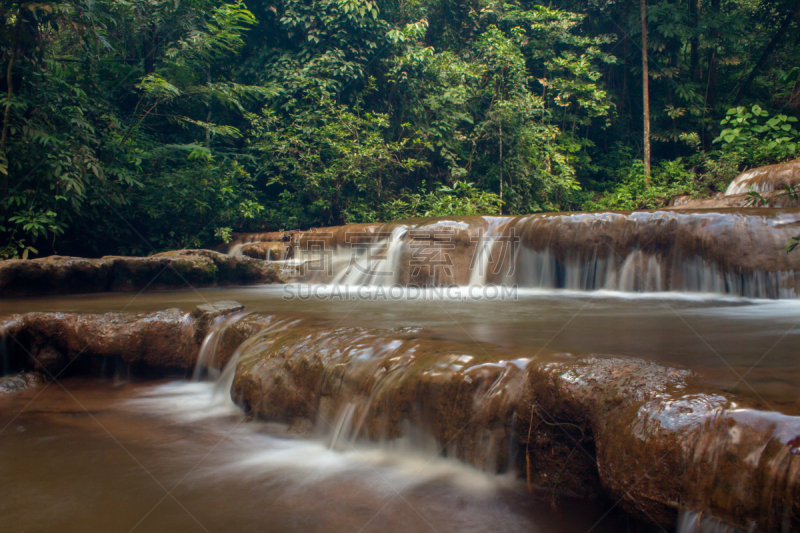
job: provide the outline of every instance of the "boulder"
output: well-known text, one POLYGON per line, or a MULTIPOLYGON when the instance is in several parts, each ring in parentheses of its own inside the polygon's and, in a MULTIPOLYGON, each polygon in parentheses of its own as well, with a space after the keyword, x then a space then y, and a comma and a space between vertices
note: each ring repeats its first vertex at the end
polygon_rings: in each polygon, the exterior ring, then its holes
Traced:
POLYGON ((800 200, 796 200, 788 196, 783 195, 781 191, 766 191, 761 194, 767 203, 763 205, 753 203, 750 196, 746 193, 726 195, 720 194, 713 197, 701 198, 694 199, 687 195, 674 198, 667 209, 713 209, 743 207, 784 208, 800 207, 800 200))

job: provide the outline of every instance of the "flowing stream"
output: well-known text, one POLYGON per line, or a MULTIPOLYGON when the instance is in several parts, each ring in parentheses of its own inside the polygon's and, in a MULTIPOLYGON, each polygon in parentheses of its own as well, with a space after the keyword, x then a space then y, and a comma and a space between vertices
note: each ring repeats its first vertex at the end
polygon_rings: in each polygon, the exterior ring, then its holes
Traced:
MULTIPOLYGON (((696 393, 720 390, 775 420, 774 435, 790 443, 800 406, 798 260, 779 251, 800 226, 800 211, 608 213, 440 219, 343 227, 295 234, 279 264, 296 282, 284 285, 0 300, 0 317, 30 311, 143 313, 175 307, 187 313, 200 304, 223 300, 239 301, 247 310, 216 319, 202 344, 195 369, 166 381, 139 383, 114 361, 104 362, 102 381, 70 376, 56 384, 0 397, 0 519, 25 531, 376 531, 633 531, 650 529, 597 492, 579 499, 539 487, 515 474, 526 468, 516 443, 514 406, 521 402, 528 364, 572 364, 582 357, 642 359, 693 372, 691 391, 654 414, 666 425, 683 423, 672 414, 698 402, 713 412, 720 397, 696 393), (477 384, 465 406, 481 423, 452 432, 461 414, 448 396, 413 396, 425 388, 454 378, 477 384), (222 360, 226 332, 248 323, 259 327, 222 360), (300 400, 287 378, 310 382, 300 400), (252 399, 253 389, 277 390, 276 397, 252 399), (231 391, 251 409, 247 415, 231 400, 231 391), (260 365, 283 362, 260 374, 260 365)), ((713 518, 684 509, 676 526, 681 533, 734 531, 713 518)), ((231 253, 242 254, 259 236, 245 236, 231 244, 231 253)), ((560 477, 565 468, 536 474, 560 477)), ((716 445, 705 444, 697 450, 713 453, 716 445)))

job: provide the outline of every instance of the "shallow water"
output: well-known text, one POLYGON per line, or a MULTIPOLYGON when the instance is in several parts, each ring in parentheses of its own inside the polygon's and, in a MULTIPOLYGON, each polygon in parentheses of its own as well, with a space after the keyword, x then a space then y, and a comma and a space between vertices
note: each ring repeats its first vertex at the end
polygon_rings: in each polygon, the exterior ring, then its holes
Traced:
POLYGON ((435 447, 395 442, 391 448, 352 442, 331 451, 324 441, 296 437, 280 426, 245 420, 226 396, 213 398, 211 383, 173 382, 130 384, 76 378, 14 395, 0 397, 0 531, 127 531, 174 532, 178 531, 347 532, 470 531, 547 532, 626 531, 637 526, 609 503, 561 500, 555 509, 548 493, 529 493, 522 482, 500 476, 491 476, 437 455, 435 447))
POLYGON ((503 298, 492 292, 469 292, 466 288, 447 290, 365 289, 292 285, 147 292, 141 294, 107 293, 0 301, 0 316, 29 311, 140 312, 176 307, 188 311, 200 303, 226 299, 239 301, 252 311, 301 316, 324 324, 378 327, 423 327, 427 336, 459 341, 486 343, 495 349, 527 356, 559 352, 637 357, 695 370, 707 384, 753 398, 760 408, 797 412, 800 395, 800 300, 764 300, 678 293, 646 293, 543 291, 521 289, 503 298))

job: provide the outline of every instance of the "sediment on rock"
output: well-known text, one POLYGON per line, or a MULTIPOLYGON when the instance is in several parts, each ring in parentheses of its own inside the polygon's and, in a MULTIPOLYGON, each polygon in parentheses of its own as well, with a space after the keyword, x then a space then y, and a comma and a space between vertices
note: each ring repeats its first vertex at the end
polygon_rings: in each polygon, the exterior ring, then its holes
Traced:
POLYGON ((145 289, 176 289, 206 287, 221 285, 239 285, 273 283, 282 282, 279 269, 262 261, 246 257, 234 257, 207 250, 179 250, 143 257, 123 257, 109 256, 98 259, 91 259, 55 256, 30 260, 8 260, 0 262, 0 296, 26 296, 46 294, 62 294, 113 291, 137 291, 145 289))

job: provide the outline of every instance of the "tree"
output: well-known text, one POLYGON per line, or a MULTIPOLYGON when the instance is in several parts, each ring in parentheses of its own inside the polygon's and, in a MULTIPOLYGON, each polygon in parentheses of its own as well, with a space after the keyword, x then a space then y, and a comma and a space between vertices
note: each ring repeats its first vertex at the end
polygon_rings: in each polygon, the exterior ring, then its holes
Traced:
POLYGON ((641 22, 642 44, 642 81, 643 103, 644 143, 644 167, 648 184, 651 171, 650 121, 649 71, 647 44, 647 0, 641 0, 641 22))

